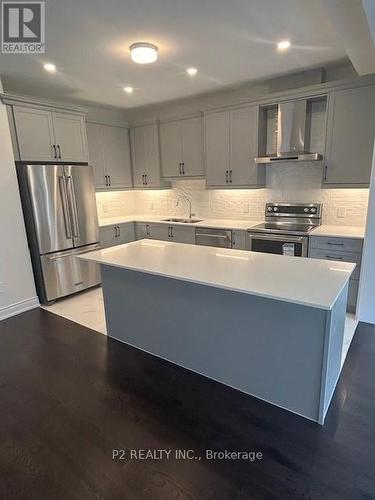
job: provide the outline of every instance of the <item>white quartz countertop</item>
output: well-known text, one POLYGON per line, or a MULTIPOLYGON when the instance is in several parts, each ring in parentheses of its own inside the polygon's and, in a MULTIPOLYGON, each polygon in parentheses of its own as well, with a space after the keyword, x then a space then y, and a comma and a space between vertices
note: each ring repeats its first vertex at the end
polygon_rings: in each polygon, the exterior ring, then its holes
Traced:
MULTIPOLYGON (((205 219, 198 223, 187 223, 169 222, 162 220, 172 216, 151 216, 147 215, 137 215, 123 216, 108 218, 103 218, 99 220, 99 226, 101 227, 130 222, 142 222, 167 224, 200 227, 245 230, 250 229, 265 221, 261 220, 246 220, 242 219, 238 220, 226 219, 205 219)), ((365 230, 364 226, 350 226, 328 225, 323 224, 316 229, 311 231, 310 235, 317 236, 345 237, 350 238, 364 238, 365 230)))
POLYGON ((229 290, 328 310, 332 308, 338 296, 347 282, 356 265, 351 263, 292 257, 261 253, 201 246, 152 240, 142 240, 88 253, 78 257, 107 265, 229 290))
MULTIPOLYGON (((158 223, 162 224, 187 226, 194 227, 218 228, 229 229, 239 229, 246 230, 262 222, 262 221, 224 219, 204 219, 200 222, 196 223, 183 223, 166 221, 165 219, 172 218, 172 216, 165 216, 133 215, 131 216, 123 216, 108 218, 103 218, 99 220, 99 226, 103 227, 111 225, 132 222, 158 223)), ((200 217, 194 217, 194 219, 200 219, 200 217)), ((174 216, 180 218, 184 218, 180 216, 174 216)))
POLYGON ((326 225, 321 225, 310 233, 311 236, 325 236, 346 238, 363 239, 365 235, 365 227, 357 226, 348 226, 326 225))

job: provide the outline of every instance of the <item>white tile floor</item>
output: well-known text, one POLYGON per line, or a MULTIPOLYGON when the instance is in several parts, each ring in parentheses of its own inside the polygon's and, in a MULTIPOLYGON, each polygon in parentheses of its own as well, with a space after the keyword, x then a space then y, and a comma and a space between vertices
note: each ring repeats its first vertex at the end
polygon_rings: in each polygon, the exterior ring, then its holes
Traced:
POLYGON ((105 315, 102 289, 100 288, 95 288, 58 301, 50 306, 41 306, 45 309, 51 312, 64 317, 106 335, 106 330, 105 315))
MULTIPOLYGON (((101 288, 95 288, 61 300, 50 306, 41 306, 46 310, 71 320, 103 334, 107 334, 106 328, 103 296, 101 288)), ((347 313, 346 320, 342 354, 342 365, 343 365, 357 326, 358 322, 353 314, 347 313)))

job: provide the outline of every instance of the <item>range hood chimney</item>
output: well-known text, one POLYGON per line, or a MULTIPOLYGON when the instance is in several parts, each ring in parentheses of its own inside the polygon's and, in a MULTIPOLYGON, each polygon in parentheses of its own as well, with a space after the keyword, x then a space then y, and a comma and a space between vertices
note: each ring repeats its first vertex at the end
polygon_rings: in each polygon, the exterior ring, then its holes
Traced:
POLYGON ((268 163, 280 161, 311 161, 322 160, 322 154, 314 153, 306 150, 305 144, 306 138, 306 124, 307 100, 298 100, 278 104, 277 117, 277 150, 275 155, 254 158, 256 163, 268 163))

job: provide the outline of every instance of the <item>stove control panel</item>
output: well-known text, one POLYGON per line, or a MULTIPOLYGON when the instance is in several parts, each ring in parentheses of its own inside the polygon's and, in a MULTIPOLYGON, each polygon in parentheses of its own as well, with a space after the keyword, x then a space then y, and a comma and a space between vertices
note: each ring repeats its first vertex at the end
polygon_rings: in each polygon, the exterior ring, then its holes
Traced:
POLYGON ((286 217, 301 218, 313 218, 320 219, 322 211, 322 205, 317 203, 295 203, 276 202, 272 203, 266 203, 265 213, 266 217, 286 217))

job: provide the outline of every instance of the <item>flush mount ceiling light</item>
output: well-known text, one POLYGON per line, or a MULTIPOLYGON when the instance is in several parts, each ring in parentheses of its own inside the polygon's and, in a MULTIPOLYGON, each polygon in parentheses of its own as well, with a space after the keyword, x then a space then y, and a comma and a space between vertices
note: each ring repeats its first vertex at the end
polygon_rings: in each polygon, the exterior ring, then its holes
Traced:
POLYGON ((277 44, 277 48, 282 51, 285 50, 287 50, 290 46, 291 44, 289 40, 282 40, 277 44))
POLYGON ((44 68, 47 72, 52 73, 56 73, 56 66, 54 64, 50 63, 46 63, 45 65, 44 63, 44 68))
POLYGON ((132 61, 139 64, 147 64, 155 62, 158 58, 158 48, 154 45, 150 43, 142 42, 138 42, 133 44, 129 47, 130 49, 130 53, 132 61))
POLYGON ((186 70, 189 76, 194 76, 196 75, 198 70, 196 69, 198 68, 191 67, 186 70))
POLYGON ((128 86, 127 86, 122 89, 128 94, 132 94, 134 89, 132 88, 134 87, 128 86))

